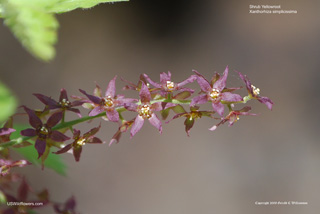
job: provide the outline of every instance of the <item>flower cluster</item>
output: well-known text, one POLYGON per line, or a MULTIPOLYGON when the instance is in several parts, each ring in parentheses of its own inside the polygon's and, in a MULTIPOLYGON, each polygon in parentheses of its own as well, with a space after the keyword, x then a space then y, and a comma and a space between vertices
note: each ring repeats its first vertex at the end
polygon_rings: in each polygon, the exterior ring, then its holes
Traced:
MULTIPOLYGON (((179 118, 184 118, 185 130, 188 136, 197 119, 204 117, 211 118, 215 122, 209 130, 213 131, 226 122, 231 126, 240 119, 240 116, 258 115, 250 112, 251 106, 245 106, 236 109, 237 105, 245 104, 252 99, 266 105, 271 111, 273 103, 268 97, 260 96, 260 89, 251 84, 247 76, 235 70, 243 82, 248 92, 247 96, 242 97, 238 92, 243 87, 227 87, 227 81, 229 70, 227 66, 222 74, 215 73, 210 81, 195 70, 189 77, 180 82, 174 82, 170 72, 166 73, 161 73, 159 82, 154 81, 147 74, 141 74, 136 84, 126 80, 120 79, 127 84, 122 89, 136 91, 138 96, 134 98, 116 93, 116 82, 117 76, 110 80, 104 93, 103 93, 98 83, 91 94, 80 88, 81 96, 73 95, 70 102, 65 89, 61 89, 58 102, 49 96, 37 93, 33 94, 44 106, 41 111, 22 106, 29 119, 30 128, 25 129, 20 132, 21 137, 11 140, 11 134, 15 132, 11 117, 0 130, 0 156, 4 159, 0 159, 0 203, 3 196, 7 202, 26 201, 29 192, 34 193, 43 205, 51 204, 56 213, 76 213, 75 208, 76 203, 74 197, 70 198, 63 204, 50 201, 47 190, 37 193, 33 192, 24 178, 11 171, 11 168, 27 166, 31 163, 26 160, 10 160, 9 146, 16 147, 34 146, 36 150, 44 168, 44 163, 50 153, 58 154, 71 153, 76 161, 80 160, 81 154, 85 145, 90 144, 103 144, 108 141, 109 146, 118 142, 124 133, 129 132, 132 139, 142 128, 146 120, 162 134, 163 125, 179 118), (118 124, 118 128, 111 139, 102 140, 96 136, 106 121, 118 124), (98 118, 106 120, 88 130, 82 131, 74 126, 87 121, 91 121, 98 118), (18 180, 22 181, 16 197, 7 192, 7 185, 18 180), (67 122, 65 117, 68 112, 76 113, 79 118, 67 122), (198 84, 200 89, 197 94, 194 89, 185 86, 193 82, 198 84), (89 110, 88 115, 84 115, 80 110, 81 107, 89 110), (131 111, 134 117, 127 119, 126 111, 131 111), (209 109, 205 109, 203 104, 210 104, 209 109), (170 112, 174 114, 169 120, 170 112)), ((26 207, 14 206, 4 210, 4 213, 27 213, 35 207, 26 207)))
MULTIPOLYGON (((116 93, 116 76, 107 84, 106 91, 103 93, 98 83, 91 94, 82 89, 78 90, 85 96, 71 96, 73 101, 69 100, 65 89, 61 89, 58 102, 48 96, 37 93, 33 94, 45 105, 42 112, 33 110, 25 106, 22 106, 29 118, 30 128, 21 131, 21 135, 25 137, 24 140, 35 139, 34 145, 38 153, 38 157, 44 162, 50 151, 56 154, 60 154, 68 152, 73 154, 76 161, 80 160, 81 153, 85 144, 102 144, 107 141, 110 145, 119 141, 122 134, 130 130, 130 135, 132 139, 142 128, 146 120, 162 134, 163 128, 163 124, 160 120, 167 120, 170 112, 174 113, 173 117, 166 122, 183 117, 185 118, 184 124, 186 132, 188 136, 197 119, 204 117, 208 117, 219 121, 208 130, 214 131, 219 126, 228 121, 230 126, 239 120, 239 116, 252 115, 257 115, 249 112, 252 107, 246 106, 239 110, 234 109, 237 104, 244 104, 251 100, 255 99, 264 104, 271 110, 273 103, 269 98, 260 96, 260 91, 257 87, 253 86, 247 76, 237 71, 235 71, 243 81, 248 93, 244 98, 237 93, 242 87, 232 88, 227 86, 227 80, 229 72, 228 66, 222 74, 215 73, 210 81, 198 72, 194 70, 190 76, 181 82, 174 82, 170 72, 166 73, 161 73, 159 82, 154 81, 146 74, 141 74, 137 84, 122 79, 126 84, 123 89, 137 91, 139 98, 125 97, 125 95, 116 93), (96 118, 102 118, 108 121, 119 124, 116 132, 110 140, 102 140, 95 136, 100 129, 101 125, 88 131, 81 135, 81 131, 73 127, 77 124, 95 119, 96 118), (67 112, 74 112, 81 118, 71 121, 65 121, 65 116, 67 112), (198 83, 200 90, 195 96, 191 97, 196 91, 185 86, 194 82, 198 83), (124 114, 127 110, 135 113, 134 118, 129 119, 125 119, 124 114), (81 115, 80 106, 90 110, 87 116, 81 115), (207 103, 213 107, 209 109, 202 109, 202 105, 207 103), (68 132, 72 132, 72 136, 68 132), (228 113, 225 112, 227 108, 228 113)), ((0 133, 1 137, 7 141, 6 137, 14 130, 7 125, 0 133)))

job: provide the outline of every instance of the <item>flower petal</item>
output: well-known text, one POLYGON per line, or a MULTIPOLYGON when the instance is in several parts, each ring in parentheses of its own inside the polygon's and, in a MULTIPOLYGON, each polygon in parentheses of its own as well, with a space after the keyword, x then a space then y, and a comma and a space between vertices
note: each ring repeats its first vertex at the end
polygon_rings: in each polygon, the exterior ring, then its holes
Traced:
POLYGON ((197 81, 202 91, 207 92, 211 91, 212 89, 212 88, 207 80, 201 75, 202 76, 197 76, 197 81))
POLYGON ((71 103, 71 107, 79 106, 83 104, 84 103, 86 102, 83 100, 77 100, 72 102, 71 103))
POLYGON ((189 134, 192 127, 193 127, 195 120, 194 119, 190 117, 189 119, 188 116, 184 122, 185 128, 185 130, 188 136, 191 136, 189 134))
POLYGON ((101 141, 102 140, 96 137, 92 137, 94 138, 89 139, 89 141, 87 141, 87 143, 98 144, 104 143, 101 141))
POLYGON ((63 88, 62 88, 60 92, 59 102, 60 100, 60 102, 64 99, 68 101, 68 98, 66 90, 63 88))
POLYGON ((208 99, 206 94, 202 94, 202 95, 197 96, 193 98, 190 104, 190 106, 193 106, 197 104, 203 104, 207 102, 208 100, 208 99))
POLYGON ((252 85, 250 81, 247 76, 242 74, 241 72, 237 71, 234 72, 238 73, 239 77, 244 81, 247 89, 250 94, 254 96, 252 85))
POLYGON ((118 122, 119 120, 119 115, 118 110, 117 112, 114 108, 113 110, 107 110, 106 114, 109 120, 113 122, 118 122))
POLYGON ((101 128, 101 124, 97 127, 93 128, 89 131, 84 134, 83 137, 87 139, 88 138, 95 135, 99 130, 101 128))
POLYGON ((221 91, 225 88, 226 84, 226 82, 228 74, 228 66, 227 66, 222 77, 221 77, 213 84, 213 88, 215 89, 219 89, 217 90, 221 91))
POLYGON ((102 94, 100 86, 96 83, 96 89, 95 87, 93 94, 95 95, 93 96, 102 97, 102 94))
POLYGON ((222 100, 224 101, 231 102, 235 102, 242 101, 242 97, 240 95, 231 93, 229 92, 225 92, 223 93, 222 94, 222 100))
POLYGON ((124 106, 124 104, 129 103, 136 102, 139 100, 132 98, 119 98, 116 100, 118 104, 118 106, 124 106))
POLYGON ((57 154, 60 154, 68 152, 72 147, 72 143, 70 144, 69 144, 62 148, 56 152, 53 153, 57 154))
POLYGON ((14 128, 1 128, 0 131, 0 136, 4 135, 8 135, 17 130, 13 129, 14 128))
POLYGON ((151 95, 147 85, 143 82, 141 82, 141 89, 139 93, 140 99, 141 99, 141 103, 149 103, 151 99, 151 95))
POLYGON ((138 105, 134 103, 124 103, 124 106, 127 110, 132 111, 137 111, 137 109, 138 105))
POLYGON ((68 199, 66 203, 65 204, 65 211, 74 211, 76 204, 76 202, 73 196, 69 199, 68 199))
POLYGON ((131 137, 132 138, 142 127, 144 123, 144 119, 140 116, 138 115, 135 120, 133 124, 132 125, 130 133, 131 137))
POLYGON ((47 126, 51 128, 52 127, 53 127, 58 124, 61 119, 62 119, 63 115, 63 113, 61 112, 57 112, 53 114, 49 117, 49 118, 46 124, 47 124, 47 126))
POLYGON ((40 94, 34 93, 33 95, 37 97, 42 103, 49 106, 49 109, 52 109, 59 108, 59 106, 58 102, 47 96, 40 94))
POLYGON ((105 95, 106 97, 111 96, 113 98, 115 96, 116 86, 115 88, 115 83, 117 76, 116 76, 109 82, 105 95))
POLYGON ((237 111, 241 112, 239 113, 246 112, 247 112, 251 110, 251 107, 250 106, 246 106, 241 109, 237 111))
POLYGON ((215 125, 210 128, 208 129, 211 131, 213 131, 217 129, 217 126, 215 125))
POLYGON ((179 83, 177 83, 177 86, 179 90, 182 86, 183 86, 189 83, 190 83, 194 82, 197 78, 197 76, 195 75, 191 75, 190 77, 183 81, 179 83))
POLYGON ((272 109, 272 107, 274 103, 273 104, 272 100, 267 97, 259 97, 258 100, 259 102, 265 104, 271 111, 272 109))
POLYGON ((221 116, 223 116, 224 112, 224 105, 222 103, 218 102, 219 103, 212 103, 212 106, 214 110, 215 111, 221 116))
POLYGON ((222 120, 218 123, 218 124, 213 126, 210 128, 208 129, 211 131, 213 131, 217 129, 217 127, 223 124, 228 121, 228 119, 224 119, 222 120))
POLYGON ((80 117, 81 119, 82 116, 80 110, 75 108, 69 108, 68 110, 73 112, 77 114, 79 118, 80 117))
POLYGON ((90 95, 86 93, 87 92, 81 89, 79 89, 80 92, 87 96, 90 101, 96 104, 100 104, 102 100, 102 99, 96 96, 90 95))
POLYGON ((23 136, 25 136, 32 137, 37 135, 37 134, 36 130, 30 128, 28 129, 23 130, 19 133, 23 136))
POLYGON ((57 142, 63 142, 70 139, 70 138, 58 131, 52 131, 51 135, 50 136, 51 139, 57 142))
POLYGON ((162 110, 162 106, 160 102, 155 102, 157 103, 153 103, 151 106, 152 111, 161 111, 162 110))
POLYGON ((78 139, 80 137, 81 131, 77 129, 73 129, 73 139, 78 139))
POLYGON ((91 112, 90 110, 89 116, 95 116, 105 111, 103 107, 99 106, 95 107, 91 112))
POLYGON ((110 141, 109 144, 109 148, 113 143, 117 142, 115 143, 118 143, 122 134, 122 133, 119 129, 114 135, 110 141))
POLYGON ((160 81, 161 85, 166 85, 167 81, 171 81, 171 74, 169 70, 167 75, 165 72, 160 73, 160 81))
POLYGON ((144 74, 145 79, 152 85, 157 88, 161 88, 161 85, 160 84, 155 82, 148 77, 148 75, 144 74))
POLYGON ((24 109, 27 113, 29 117, 29 122, 32 127, 37 128, 38 128, 38 127, 43 125, 42 120, 41 122, 40 118, 37 117, 34 111, 30 109, 25 106, 23 106, 24 109))
POLYGON ((161 134, 162 132, 162 126, 161 122, 156 115, 156 114, 153 113, 151 117, 148 119, 151 124, 158 129, 161 134))
POLYGON ((40 158, 43 154, 46 148, 46 141, 44 140, 40 140, 42 139, 37 138, 35 143, 35 147, 38 153, 38 158, 40 158))
POLYGON ((73 147, 73 154, 76 161, 78 162, 80 159, 81 154, 82 150, 82 146, 75 146, 77 147, 73 147))
POLYGON ((22 201, 26 201, 29 191, 30 188, 25 179, 26 178, 23 178, 21 183, 18 189, 18 199, 22 201))

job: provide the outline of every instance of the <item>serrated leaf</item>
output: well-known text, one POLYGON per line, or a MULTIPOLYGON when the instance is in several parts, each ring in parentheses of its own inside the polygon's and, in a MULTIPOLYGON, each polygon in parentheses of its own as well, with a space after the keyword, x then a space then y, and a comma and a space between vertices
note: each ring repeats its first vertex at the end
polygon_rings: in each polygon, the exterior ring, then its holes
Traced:
POLYGON ((110 2, 129 1, 127 0, 54 0, 0 0, 0 18, 4 18, 4 22, 11 30, 15 36, 29 52, 39 59, 46 61, 52 60, 55 55, 55 50, 54 45, 57 40, 57 29, 59 25, 53 13, 61 13, 70 11, 79 8, 90 8, 98 4, 110 2))
POLYGON ((8 119, 8 117, 12 115, 15 111, 17 106, 17 101, 10 91, 5 85, 0 82, 0 122, 2 122, 8 119))
POLYGON ((48 9, 48 12, 59 13, 67 12, 78 8, 86 9, 89 8, 96 6, 97 4, 104 3, 109 3, 125 1, 130 1, 128 0, 58 0, 53 6, 48 9))
MULTIPOLYGON (((67 168, 63 160, 60 155, 53 154, 50 152, 45 162, 44 161, 44 166, 53 170, 59 174, 62 175, 66 175, 66 168, 67 168)), ((19 148, 14 148, 14 150, 24 156, 27 160, 36 165, 40 167, 41 167, 41 159, 38 159, 38 154, 36 150, 33 145, 35 143, 30 141, 30 143, 32 143, 32 146, 25 147, 19 148)), ((11 135, 11 139, 17 138, 20 137, 20 131, 30 127, 27 125, 15 124, 14 127, 17 131, 12 133, 11 135)))
POLYGON ((53 4, 58 0, 27 0, 29 1, 21 0, 8 0, 6 1, 2 1, 2 14, 4 18, 4 23, 10 28, 13 33, 20 41, 25 48, 29 51, 36 57, 45 61, 51 60, 55 54, 55 50, 53 46, 56 43, 57 39, 56 31, 58 27, 58 23, 54 15, 46 12, 47 6, 53 4))

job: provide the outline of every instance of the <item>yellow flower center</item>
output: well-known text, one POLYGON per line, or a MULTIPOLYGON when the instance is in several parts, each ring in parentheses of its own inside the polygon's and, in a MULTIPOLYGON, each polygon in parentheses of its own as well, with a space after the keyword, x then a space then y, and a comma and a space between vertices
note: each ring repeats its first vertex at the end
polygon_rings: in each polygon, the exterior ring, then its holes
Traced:
POLYGON ((42 126, 39 131, 40 131, 40 134, 44 135, 48 135, 49 134, 49 130, 44 126, 42 126))
POLYGON ((220 95, 220 91, 217 89, 212 89, 212 90, 209 95, 212 99, 217 99, 220 95))
POLYGON ((152 111, 150 107, 150 105, 146 104, 142 105, 141 105, 137 108, 139 108, 138 110, 139 116, 143 117, 143 119, 147 119, 151 117, 152 115, 152 111))
POLYGON ((112 100, 111 96, 109 96, 103 99, 104 105, 106 107, 112 107, 114 105, 113 98, 112 100))
POLYGON ((46 139, 50 133, 51 130, 44 125, 45 126, 42 126, 37 129, 38 135, 40 139, 46 139))
POLYGON ((70 102, 66 99, 65 98, 63 99, 59 102, 59 106, 60 104, 62 108, 65 108, 70 106, 70 102))
POLYGON ((85 143, 85 139, 81 138, 78 140, 76 141, 78 142, 76 142, 78 146, 82 146, 85 145, 86 141, 85 143))
POLYGON ((253 85, 251 85, 252 89, 254 95, 257 96, 260 94, 260 89, 256 87, 253 85))
POLYGON ((169 90, 173 90, 175 87, 175 83, 171 81, 167 81, 166 84, 167 89, 169 90))

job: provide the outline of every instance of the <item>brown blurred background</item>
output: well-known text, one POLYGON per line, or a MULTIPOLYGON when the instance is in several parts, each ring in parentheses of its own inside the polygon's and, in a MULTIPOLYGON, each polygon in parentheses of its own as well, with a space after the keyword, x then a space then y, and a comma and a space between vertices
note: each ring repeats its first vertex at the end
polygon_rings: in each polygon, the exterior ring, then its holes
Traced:
MULTIPOLYGON (((24 169, 28 179, 38 190, 48 187, 54 200, 63 201, 72 195, 76 196, 80 213, 115 214, 167 214, 258 213, 263 214, 270 213, 307 214, 316 213, 320 209, 319 198, 320 186, 319 105, 320 31, 319 18, 320 0, 264 1, 202 1, 164 0, 160 1, 132 0, 130 2, 101 5, 89 10, 79 10, 58 16, 60 25, 56 59, 50 63, 39 62, 25 51, 4 25, 0 26, 0 79, 12 89, 21 103, 31 107, 41 107, 40 102, 31 94, 37 92, 58 98, 60 88, 66 88, 70 94, 79 94, 78 89, 93 90, 95 80, 105 89, 109 80, 117 75, 136 82, 140 73, 147 73, 153 80, 159 80, 160 72, 172 71, 174 81, 182 81, 196 69, 210 79, 214 71, 222 72, 228 64, 231 71, 238 70, 249 76, 253 83, 261 89, 261 93, 274 101, 274 108, 271 112, 263 105, 253 102, 253 112, 261 114, 257 117, 244 117, 231 128, 224 126, 213 132, 207 131, 215 122, 207 119, 199 120, 191 132, 191 138, 184 133, 183 120, 177 120, 165 126, 163 134, 159 135, 155 129, 147 123, 131 141, 128 134, 123 136, 120 143, 109 147, 105 145, 85 146, 80 163, 76 163, 71 155, 63 155, 68 167, 68 177, 62 177, 47 169, 43 171, 35 167, 24 169), (281 4, 282 8, 298 10, 297 15, 253 15, 248 13, 250 4, 281 4), (308 205, 256 206, 255 201, 308 201, 308 205)), ((117 125, 103 122, 104 128, 99 135, 103 140, 109 140, 117 129, 117 125)), ((234 86, 243 84, 234 72, 230 72, 229 83, 234 86)), ((117 81, 118 93, 124 85, 121 81, 117 81)), ((82 127, 85 132, 93 124, 82 127)))

